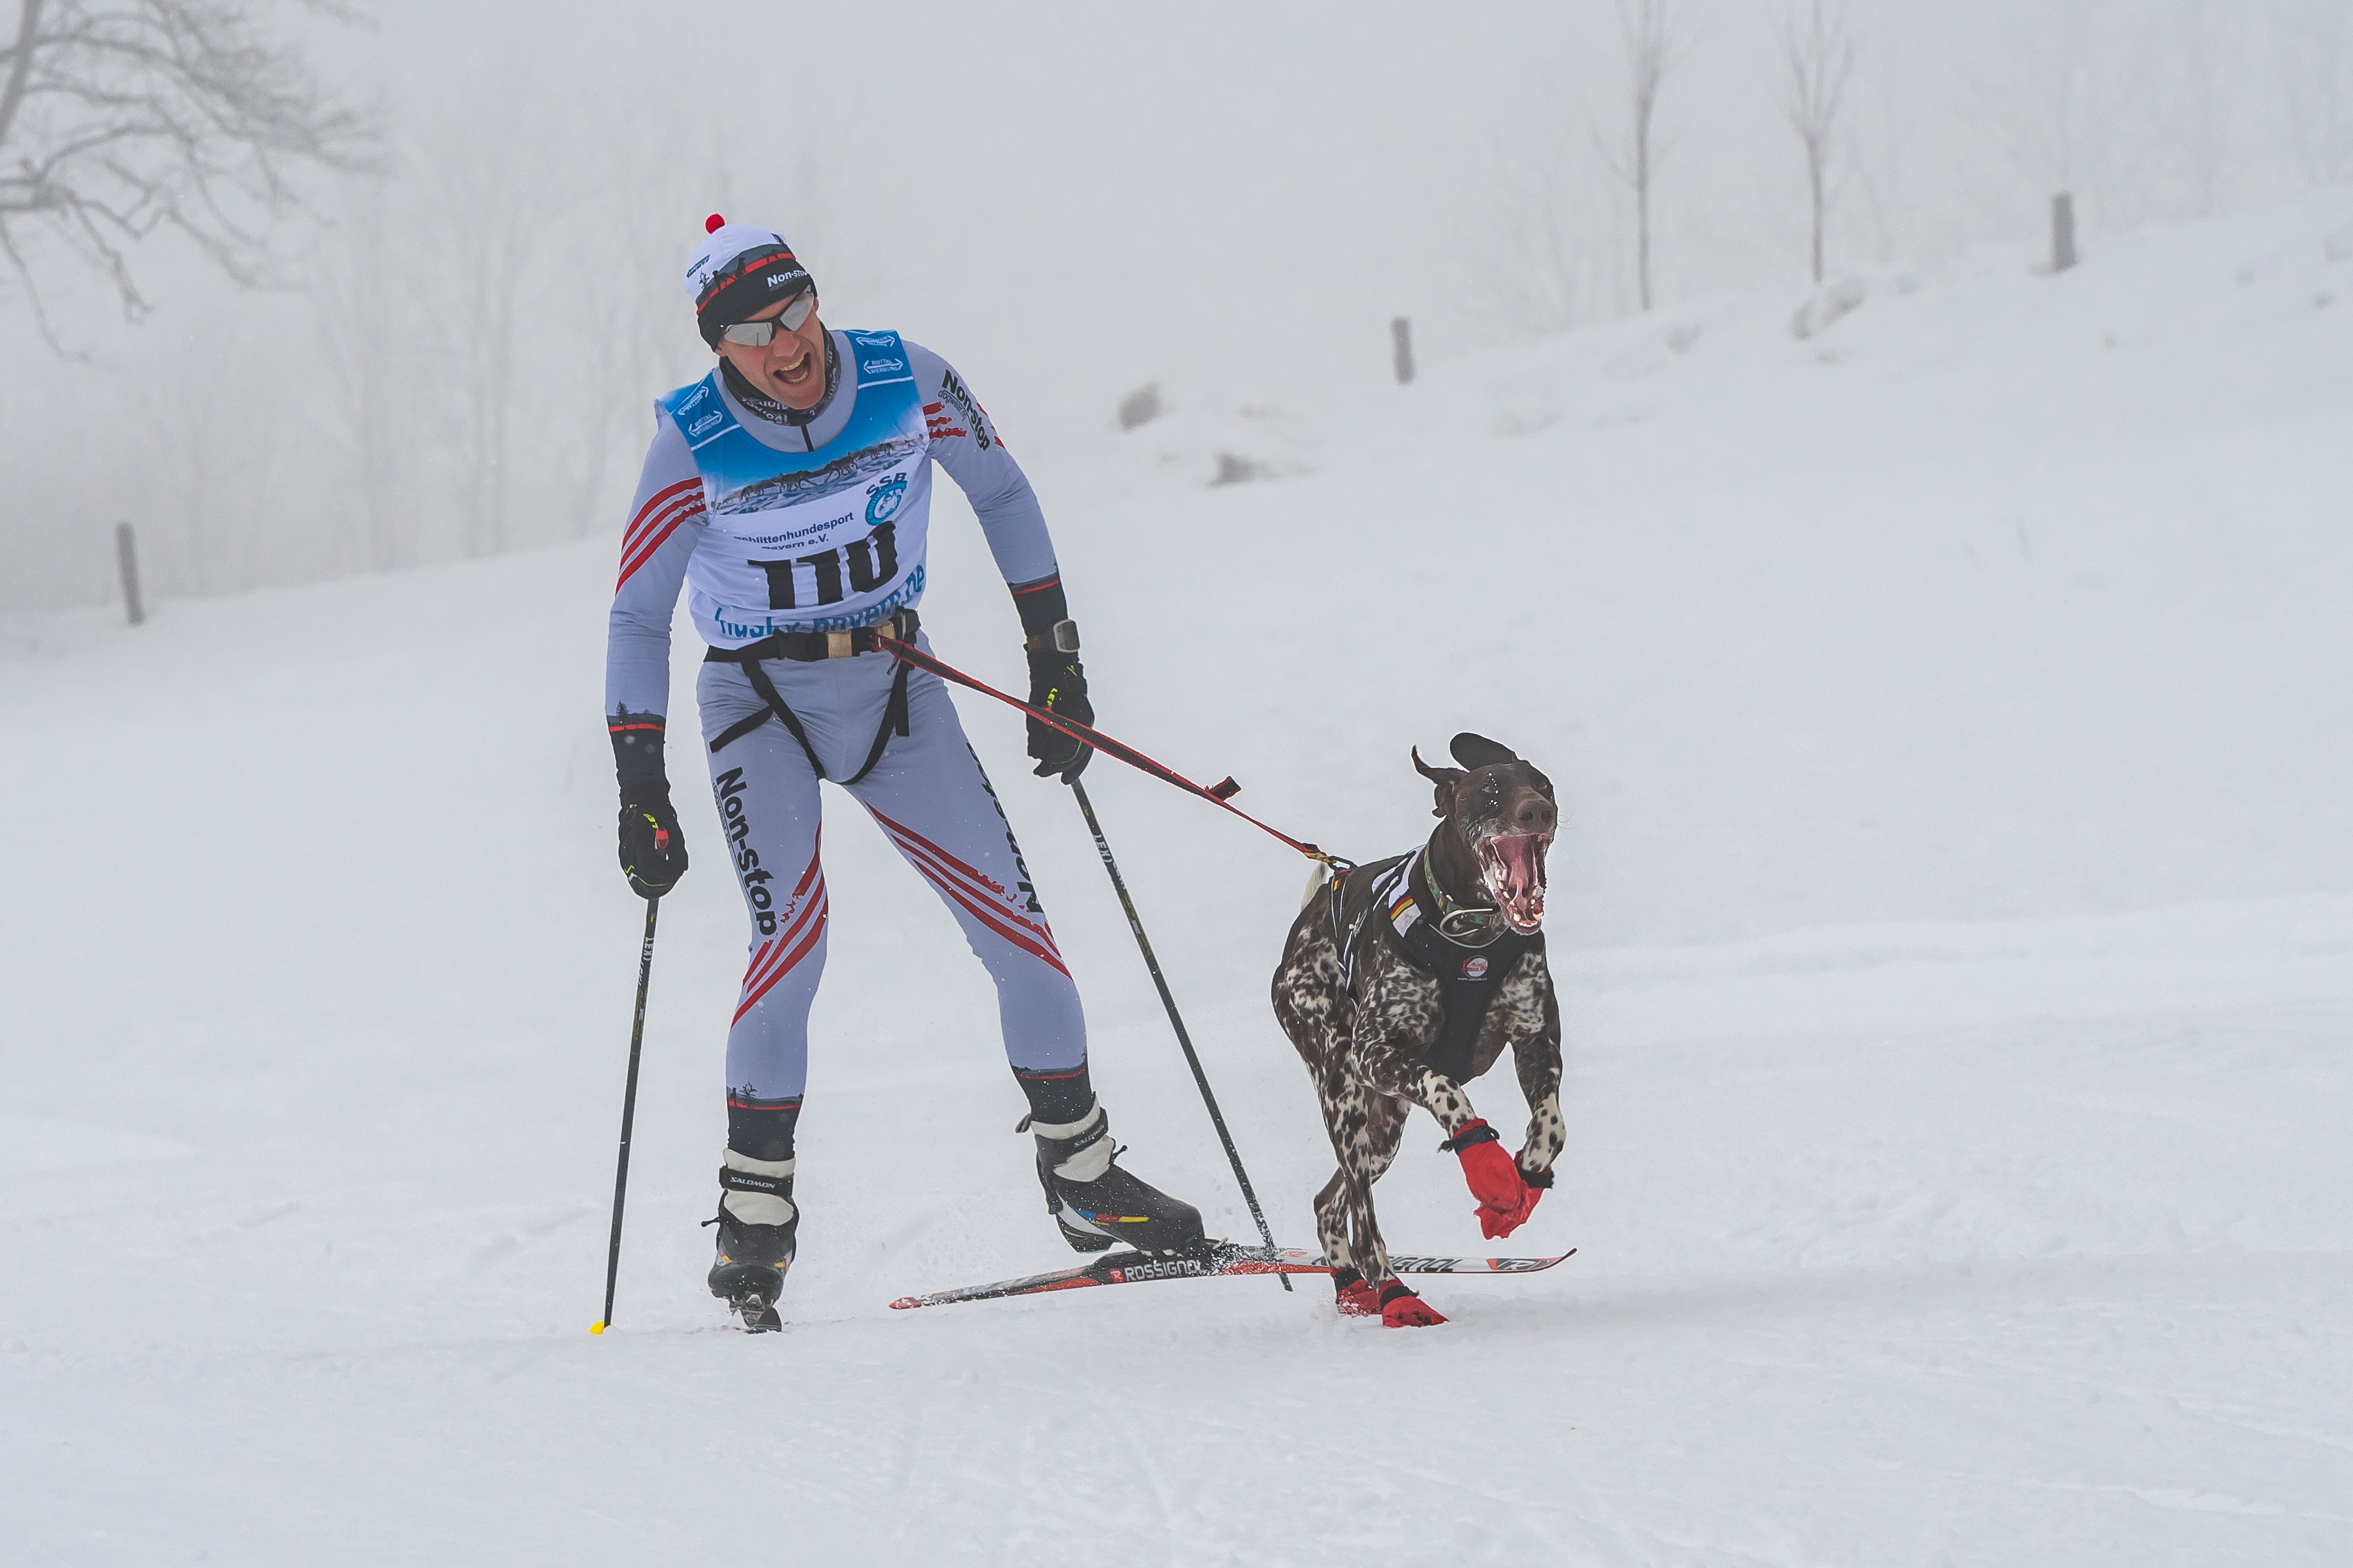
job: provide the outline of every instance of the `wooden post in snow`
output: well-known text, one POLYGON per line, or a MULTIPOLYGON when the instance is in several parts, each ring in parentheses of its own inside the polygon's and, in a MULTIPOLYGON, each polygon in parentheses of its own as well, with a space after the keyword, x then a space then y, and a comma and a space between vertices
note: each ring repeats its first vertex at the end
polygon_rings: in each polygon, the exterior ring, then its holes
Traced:
POLYGON ((2052 203, 2052 269, 2055 276, 2077 265, 2074 217, 2071 195, 2063 193, 2053 195, 2052 203))
POLYGON ((1411 344, 1409 318, 1398 317, 1391 321, 1395 374, 1397 382, 1401 384, 1413 381, 1415 373, 1411 344))
POLYGON ((129 521, 121 521, 116 524, 115 537, 119 571, 128 624, 135 626, 142 624, 144 617, 139 583, 134 528, 129 521))

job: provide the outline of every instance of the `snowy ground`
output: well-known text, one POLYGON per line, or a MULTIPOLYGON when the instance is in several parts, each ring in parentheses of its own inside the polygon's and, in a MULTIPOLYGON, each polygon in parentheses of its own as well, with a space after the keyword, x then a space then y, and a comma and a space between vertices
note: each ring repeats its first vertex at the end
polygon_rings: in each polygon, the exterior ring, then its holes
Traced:
MULTIPOLYGON (((2006 254, 1913 288, 1890 278, 1827 333, 1793 339, 1786 302, 1727 301, 1449 367, 1409 389, 1223 416, 1204 405, 1040 467, 1106 724, 1303 835, 1364 858, 1409 846, 1429 822, 1404 751, 1472 727, 1520 746, 1564 791, 1552 930, 1569 1026, 1565 1175, 1510 1248, 1580 1254, 1541 1278, 1432 1283, 1447 1328, 1386 1333, 1261 1279, 1181 1283, 897 1314, 892 1296, 1067 1262, 1040 1212, 982 979, 917 881, 852 810, 827 836, 836 929, 803 1142, 804 1243, 779 1336, 734 1334, 703 1290, 723 1033, 742 951, 734 892, 707 858, 662 911, 618 1329, 593 1339, 639 910, 614 872, 599 653, 613 541, 456 569, 164 608, 136 633, 92 614, 0 626, 0 794, 16 826, 0 933, 0 1510, 10 1563, 2340 1563, 2353 1559, 2353 692, 2344 608, 2353 594, 2353 200, 2340 197, 2127 244, 2055 280, 2006 254), (1293 470, 1279 481, 1202 489, 1222 449, 1293 470)), ((1305 1198, 1327 1173, 1308 1089, 1262 1001, 1301 865, 1203 805, 1100 763, 1089 779, 1283 1240, 1311 1241, 1305 1198)), ((1138 1170, 1249 1227, 1072 808, 1019 766, 1018 726, 963 701, 1090 1002, 1100 1082, 1138 1170)), ((1010 620, 967 522, 946 507, 927 617, 944 655, 1010 679, 1010 620)), ((1399 1247, 1482 1251, 1454 1165, 1416 1134, 1379 1201, 1399 1247)), ((1474 1091, 1500 1122, 1521 1113, 1503 1077, 1474 1091)), ((690 784, 690 843, 713 837, 690 784)))

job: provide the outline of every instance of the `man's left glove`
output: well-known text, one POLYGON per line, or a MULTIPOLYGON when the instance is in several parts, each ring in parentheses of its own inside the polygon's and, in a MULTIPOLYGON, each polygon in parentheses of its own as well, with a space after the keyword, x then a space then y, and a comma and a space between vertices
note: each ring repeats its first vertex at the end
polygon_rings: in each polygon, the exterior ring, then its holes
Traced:
POLYGON ((624 708, 607 721, 615 752, 621 805, 618 826, 618 858, 632 890, 650 900, 670 890, 689 867, 686 846, 670 799, 663 762, 663 722, 659 715, 630 712, 624 708))
MULTIPOLYGON (((1062 652, 1050 647, 1027 650, 1030 675, 1029 704, 1091 728, 1094 719, 1081 660, 1075 652, 1062 652)), ((1076 781, 1093 754, 1093 748, 1033 717, 1027 718, 1028 755, 1039 763, 1034 773, 1039 778, 1057 774, 1067 784, 1076 781)))

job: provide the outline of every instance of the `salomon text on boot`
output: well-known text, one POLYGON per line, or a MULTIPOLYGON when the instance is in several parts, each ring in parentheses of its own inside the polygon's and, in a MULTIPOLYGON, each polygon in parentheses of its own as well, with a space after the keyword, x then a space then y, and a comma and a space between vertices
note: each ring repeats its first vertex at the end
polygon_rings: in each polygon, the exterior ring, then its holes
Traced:
POLYGON ((1017 1131, 1027 1129, 1036 1137, 1038 1174, 1051 1213, 1065 1240, 1078 1252, 1102 1252, 1119 1243, 1145 1252, 1169 1252, 1198 1247, 1204 1237, 1197 1209, 1164 1194, 1113 1163, 1120 1151, 1111 1137, 1107 1115, 1097 1100, 1079 1121, 1051 1125, 1025 1118, 1017 1131))
POLYGON ((749 1331, 780 1330, 783 1321, 774 1307, 795 1254, 797 1211, 791 1198, 796 1161, 758 1161, 729 1149, 720 1173, 723 1194, 715 1223, 718 1227, 716 1258, 707 1279, 712 1296, 727 1300, 749 1331))

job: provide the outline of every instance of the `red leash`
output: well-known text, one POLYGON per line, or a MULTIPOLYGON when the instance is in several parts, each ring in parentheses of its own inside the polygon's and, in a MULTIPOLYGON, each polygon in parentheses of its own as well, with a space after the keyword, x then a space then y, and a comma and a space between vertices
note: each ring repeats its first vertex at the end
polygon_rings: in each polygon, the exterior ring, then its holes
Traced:
POLYGON ((872 640, 899 658, 946 679, 996 699, 1092 747, 1151 775, 1225 809, 1308 858, 1343 871, 1354 868, 1356 862, 1323 851, 1318 846, 1291 837, 1229 804, 1241 786, 1229 776, 1212 786, 1201 786, 1153 759, 1103 732, 1009 696, 906 643, 876 631, 872 640))

